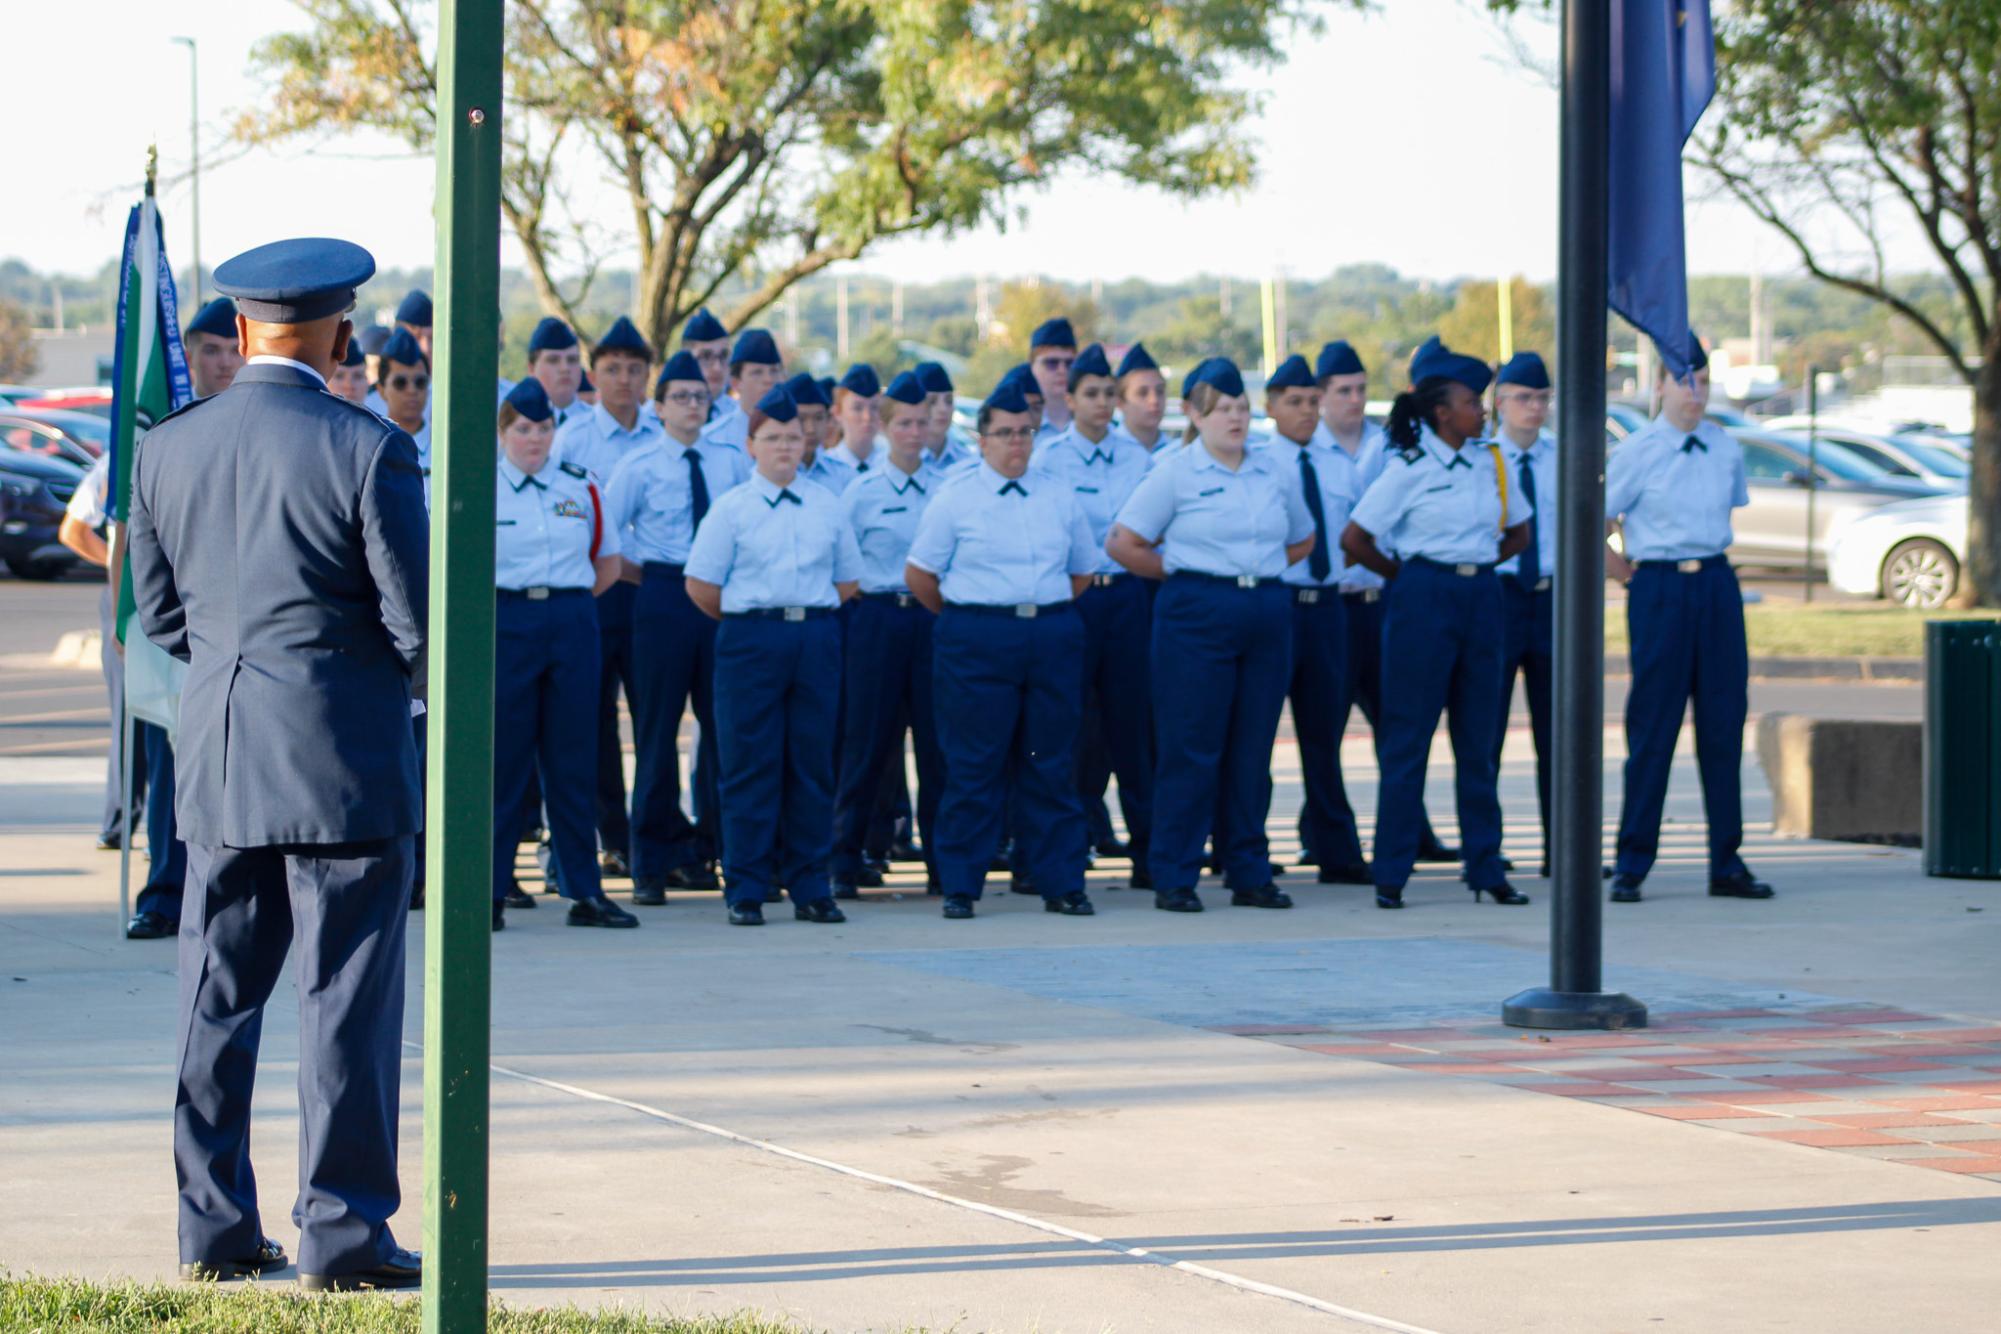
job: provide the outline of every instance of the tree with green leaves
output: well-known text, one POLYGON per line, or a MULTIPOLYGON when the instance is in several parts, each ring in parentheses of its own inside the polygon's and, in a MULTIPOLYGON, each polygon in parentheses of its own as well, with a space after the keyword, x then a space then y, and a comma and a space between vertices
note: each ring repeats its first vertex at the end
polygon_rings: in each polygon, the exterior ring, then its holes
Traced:
POLYGON ((0 297, 0 381, 19 381, 27 379, 39 368, 39 352, 33 345, 31 328, 26 311, 14 301, 0 297))
MULTIPOLYGON (((751 287, 725 314, 734 327, 765 309, 795 282, 889 238, 1007 220, 1022 192, 1074 168, 1189 195, 1245 186, 1256 165, 1242 130, 1257 100, 1243 74, 1275 64, 1289 30, 1312 23, 1313 0, 508 0, 502 206, 545 309, 575 319, 602 256, 628 242, 639 258, 631 315, 656 343, 734 276, 751 275, 751 287), (587 173, 608 174, 628 196, 630 234, 599 236, 563 204, 571 183, 587 173)), ((436 134, 435 14, 429 0, 295 0, 309 27, 263 40, 253 55, 269 94, 237 127, 242 139, 265 144, 379 130, 421 151, 436 134)))

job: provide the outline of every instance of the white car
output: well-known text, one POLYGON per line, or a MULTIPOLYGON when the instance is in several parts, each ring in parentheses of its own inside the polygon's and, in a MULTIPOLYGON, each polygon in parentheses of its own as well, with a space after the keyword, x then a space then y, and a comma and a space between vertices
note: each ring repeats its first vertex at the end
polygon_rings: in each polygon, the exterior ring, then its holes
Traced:
POLYGON ((1843 519, 1830 535, 1829 583, 1837 589, 1859 595, 1885 598, 1909 608, 1934 609, 1945 605, 1956 592, 1967 544, 1968 498, 1960 493, 1893 502, 1843 519))

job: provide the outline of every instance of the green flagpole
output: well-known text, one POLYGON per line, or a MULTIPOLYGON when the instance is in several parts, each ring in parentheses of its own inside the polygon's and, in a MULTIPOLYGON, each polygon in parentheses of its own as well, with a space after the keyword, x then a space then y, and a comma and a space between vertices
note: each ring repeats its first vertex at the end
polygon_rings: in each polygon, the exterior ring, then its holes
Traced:
POLYGON ((427 1334, 486 1329, 487 1298, 492 821, 493 817, 495 402, 498 342, 502 0, 444 0, 440 7, 435 209, 437 230, 429 685, 428 873, 425 942, 425 1179, 423 1324, 427 1334))

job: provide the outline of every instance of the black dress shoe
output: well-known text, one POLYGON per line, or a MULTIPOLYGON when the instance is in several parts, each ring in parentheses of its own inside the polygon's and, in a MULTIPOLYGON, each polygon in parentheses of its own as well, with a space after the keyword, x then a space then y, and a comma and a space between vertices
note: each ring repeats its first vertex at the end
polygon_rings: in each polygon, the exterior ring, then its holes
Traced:
POLYGON ((1044 912, 1075 916, 1095 916, 1095 909, 1085 891, 1080 890, 1058 897, 1044 899, 1044 912))
POLYGON ((1109 858, 1126 858, 1131 856, 1130 842, 1109 836, 1097 840, 1093 846, 1093 851, 1097 856, 1109 858))
POLYGON ((666 888, 699 891, 714 891, 721 888, 721 882, 714 869, 706 863, 696 862, 669 872, 662 878, 666 888))
POLYGON ((1451 863, 1460 861, 1462 857, 1460 849, 1433 838, 1427 842, 1421 843, 1414 860, 1420 863, 1451 863))
POLYGON ((798 920, 822 924, 837 924, 847 921, 844 912, 829 898, 794 904, 794 917, 798 920))
POLYGON ((504 900, 496 900, 492 902, 491 917, 491 930, 496 933, 505 929, 505 905, 504 900))
POLYGON ((865 862, 860 870, 856 873, 854 883, 859 888, 879 888, 884 886, 885 880, 882 871, 865 862))
POLYGON ((1629 903, 1642 902, 1641 881, 1639 877, 1628 875, 1615 875, 1612 880, 1612 888, 1609 896, 1612 902, 1629 903))
POLYGON ((624 853, 614 849, 607 849, 600 856, 601 875, 612 877, 629 877, 631 873, 629 863, 624 853))
POLYGON ((1012 876, 1010 882, 1010 891, 1015 894, 1029 896, 1035 896, 1039 894, 1031 875, 1024 871, 1017 871, 1012 876))
POLYGON ((1480 902, 1483 893, 1497 904, 1515 906, 1529 904, 1530 898, 1505 881, 1497 885, 1486 889, 1473 889, 1476 903, 1480 902))
POLYGON ((1369 868, 1365 862, 1341 865, 1329 866, 1324 865, 1319 868, 1317 882, 1323 884, 1341 884, 1364 885, 1372 883, 1369 868))
POLYGON ((178 931, 178 924, 155 912, 143 911, 133 916, 128 923, 125 933, 128 939, 156 939, 174 937, 178 931))
POLYGON ((974 900, 967 895, 944 895, 942 916, 947 919, 969 919, 975 916, 974 900))
POLYGON ((1288 895, 1271 884, 1250 889, 1233 890, 1231 894, 1231 906, 1244 906, 1267 909, 1289 909, 1295 905, 1288 895))
POLYGON ((601 895, 573 901, 566 917, 566 925, 584 927, 631 928, 639 926, 639 919, 601 895))
POLYGON ((231 1260, 185 1262, 180 1265, 179 1273, 182 1280, 224 1282, 283 1270, 289 1266, 289 1260, 281 1245, 264 1237, 251 1257, 231 1260))
POLYGON ((631 896, 631 903, 641 906, 660 906, 666 904, 666 877, 648 876, 635 878, 631 896))
POLYGON ((1184 887, 1155 891, 1155 909, 1164 911, 1184 913, 1197 913, 1204 910, 1204 905, 1193 888, 1184 887))
POLYGON ((1134 890, 1145 891, 1151 891, 1154 886, 1150 871, 1135 862, 1128 879, 1128 887, 1134 890))
POLYGON ((377 1266, 364 1270, 335 1275, 317 1275, 301 1273, 298 1280, 301 1290, 315 1292, 410 1289, 422 1285, 421 1254, 399 1248, 377 1266))
POLYGON ((729 906, 728 912, 729 924, 737 926, 763 926, 765 922, 761 903, 745 902, 729 906))
POLYGON ((1727 876, 1712 878, 1708 891, 1711 896, 1751 899, 1769 899, 1775 895, 1775 889, 1768 884, 1757 880, 1748 870, 1740 870, 1727 876))
POLYGON ((832 884, 832 897, 839 900, 858 900, 860 896, 858 888, 854 883, 836 879, 832 884))
POLYGON ((921 862, 924 857, 923 850, 906 835, 893 843, 889 849, 888 859, 892 862, 921 862))
POLYGON ((1390 910, 1401 910, 1406 906, 1403 900, 1401 887, 1390 889, 1378 887, 1375 894, 1376 905, 1379 909, 1390 910))
POLYGON ((1539 877, 1545 879, 1550 878, 1551 871, 1550 862, 1546 859, 1540 864, 1539 877))
POLYGON ((534 909, 538 907, 536 899, 524 891, 516 882, 505 894, 503 901, 508 908, 519 909, 534 909))

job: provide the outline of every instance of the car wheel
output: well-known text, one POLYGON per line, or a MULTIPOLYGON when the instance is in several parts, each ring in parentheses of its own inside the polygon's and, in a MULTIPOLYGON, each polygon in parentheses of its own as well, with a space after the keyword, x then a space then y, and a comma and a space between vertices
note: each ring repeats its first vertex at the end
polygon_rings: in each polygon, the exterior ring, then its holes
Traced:
POLYGON ((27 558, 8 558, 5 562, 7 568, 17 578, 35 581, 49 581, 60 577, 68 567, 68 562, 48 560, 35 560, 27 558))
POLYGON ((1882 594, 1893 603, 1916 609, 1931 610, 1944 606, 1956 591, 1960 566, 1948 548, 1933 539, 1911 539, 1894 547, 1884 561, 1882 575, 1882 594))

